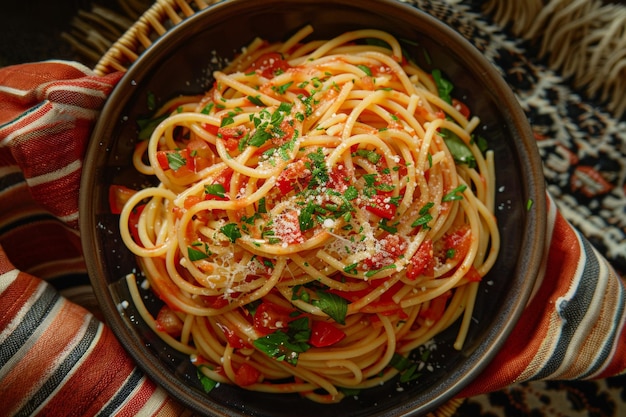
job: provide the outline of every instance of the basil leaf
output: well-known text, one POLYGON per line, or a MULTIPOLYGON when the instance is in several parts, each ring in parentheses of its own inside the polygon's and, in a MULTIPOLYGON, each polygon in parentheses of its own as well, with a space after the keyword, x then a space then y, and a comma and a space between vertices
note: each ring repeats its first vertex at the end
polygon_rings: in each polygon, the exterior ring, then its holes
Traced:
POLYGON ((187 161, 178 151, 172 151, 174 152, 169 152, 166 154, 169 167, 173 170, 175 171, 186 165, 187 161))
POLYGON ((476 163, 475 158, 467 144, 453 132, 447 129, 440 129, 439 135, 443 137, 446 144, 456 163, 459 164, 467 164, 470 168, 475 167, 476 163))
POLYGON ((372 72, 371 72, 370 68, 364 65, 357 65, 357 67, 363 71, 367 76, 372 76, 372 72))
POLYGON ((205 185, 205 190, 204 190, 206 194, 213 195, 221 198, 225 198, 225 189, 223 185, 221 184, 212 184, 210 185, 205 185))
POLYGON ((227 236, 231 242, 231 243, 235 243, 236 239, 241 237, 242 235, 240 230, 237 224, 235 223, 230 223, 220 228, 220 232, 227 236))
POLYGON ((348 307, 348 301, 338 295, 323 291, 317 291, 318 300, 312 300, 312 305, 316 306, 330 317, 336 322, 344 325, 348 307))
POLYGON ((197 367, 197 376, 202 386, 205 393, 209 393, 214 388, 217 386, 217 381, 215 381, 210 378, 203 373, 201 372, 200 368, 207 365, 201 365, 197 367))
POLYGON ((294 366, 297 365, 299 354, 307 351, 311 346, 307 343, 311 334, 311 330, 309 326, 309 320, 306 316, 290 322, 287 332, 280 330, 255 340, 252 344, 262 352, 271 357, 279 361, 284 361, 294 366))
POLYGON ((461 184, 447 194, 442 198, 442 202, 449 202, 463 199, 463 195, 462 194, 468 186, 461 184))
POLYGON ((202 251, 192 247, 187 247, 188 253, 188 258, 192 261, 196 261, 208 258, 208 254, 202 251))
POLYGON ((432 75, 438 90, 440 98, 445 101, 449 104, 453 104, 452 103, 451 93, 453 89, 453 84, 442 76, 441 72, 438 68, 432 71, 432 75))

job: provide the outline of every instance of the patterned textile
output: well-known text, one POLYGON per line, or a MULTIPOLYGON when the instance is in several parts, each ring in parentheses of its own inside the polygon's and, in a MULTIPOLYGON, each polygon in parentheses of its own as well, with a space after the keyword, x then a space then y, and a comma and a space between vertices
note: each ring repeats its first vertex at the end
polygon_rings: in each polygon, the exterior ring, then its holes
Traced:
MULTIPOLYGON (((62 62, 47 62, 0 68, 0 248, 0 314, 0 395, 6 415, 97 415, 179 415, 186 412, 137 370, 106 326, 86 310, 62 297, 44 278, 60 289, 81 282, 84 271, 79 236, 76 229, 78 186, 82 158, 91 127, 102 104, 121 74, 97 77, 80 64, 62 62)), ((587 103, 568 87, 566 81, 525 57, 527 45, 510 38, 481 14, 478 2, 439 2, 420 0, 412 3, 443 20, 469 38, 497 66, 514 89, 533 124, 546 165, 546 177, 555 200, 550 200, 549 250, 545 270, 530 304, 500 353, 479 378, 461 394, 473 399, 463 406, 477 414, 496 406, 503 397, 530 395, 534 380, 547 380, 548 385, 562 379, 603 378, 626 370, 626 294, 623 283, 602 255, 624 271, 624 215, 624 123, 587 103), (598 175, 610 185, 604 188, 597 185, 598 175), (622 160, 612 154, 622 151, 622 160)))

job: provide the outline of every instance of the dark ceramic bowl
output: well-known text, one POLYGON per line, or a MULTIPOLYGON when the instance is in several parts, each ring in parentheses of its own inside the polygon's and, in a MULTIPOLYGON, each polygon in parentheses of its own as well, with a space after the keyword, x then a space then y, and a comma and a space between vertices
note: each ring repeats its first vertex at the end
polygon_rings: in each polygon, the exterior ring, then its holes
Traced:
MULTIPOLYGON (((230 0, 201 11, 169 31, 140 56, 117 86, 108 100, 95 129, 87 154, 81 189, 80 210, 80 228, 92 283, 109 325, 141 368, 172 395, 197 412, 213 416, 263 416, 274 417, 343 416, 413 416, 432 411, 457 394, 474 379, 493 357, 514 326, 530 295, 544 253, 545 191, 540 159, 528 123, 514 96, 497 71, 473 46, 449 27, 415 8, 392 0, 268 0, 262 1, 230 0), (438 348, 429 359, 433 365, 432 372, 425 372, 417 384, 405 385, 401 391, 395 381, 332 405, 320 405, 293 395, 274 395, 249 392, 234 386, 221 386, 208 394, 204 393, 196 377, 196 370, 185 356, 170 349, 142 322, 131 304, 121 315, 117 307, 121 301, 131 299, 122 277, 138 268, 134 256, 123 246, 118 229, 118 217, 110 213, 107 200, 108 186, 114 183, 138 188, 148 181, 131 168, 131 153, 137 137, 136 119, 148 115, 148 93, 153 94, 161 102, 177 94, 202 92, 210 87, 213 51, 221 58, 230 58, 256 35, 274 41, 281 41, 308 22, 315 27, 314 37, 326 38, 350 30, 369 27, 386 30, 400 38, 414 41, 416 46, 407 48, 408 53, 425 69, 440 68, 454 82, 456 95, 464 98, 482 121, 481 131, 495 152, 497 175, 497 217, 502 239, 502 249, 494 268, 481 284, 472 325, 465 345, 460 352, 453 349, 456 325, 437 337, 438 348), (424 63, 425 49, 433 63, 424 63), (533 210, 527 210, 528 200, 534 201, 533 210)), ((155 313, 161 302, 147 292, 147 305, 155 313)))

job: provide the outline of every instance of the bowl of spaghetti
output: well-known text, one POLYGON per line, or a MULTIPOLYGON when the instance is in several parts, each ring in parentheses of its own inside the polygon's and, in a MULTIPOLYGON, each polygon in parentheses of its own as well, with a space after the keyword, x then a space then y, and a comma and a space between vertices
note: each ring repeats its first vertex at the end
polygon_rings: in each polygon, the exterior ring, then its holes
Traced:
POLYGON ((196 412, 212 416, 298 416, 337 415, 346 416, 421 415, 442 405, 471 383, 502 345, 530 296, 542 258, 545 196, 540 160, 527 122, 507 84, 483 56, 454 30, 417 9, 394 0, 311 0, 254 2, 231 0, 203 9, 168 31, 135 61, 111 95, 93 132, 81 183, 81 230, 90 277, 108 323, 139 366, 168 392, 196 412))

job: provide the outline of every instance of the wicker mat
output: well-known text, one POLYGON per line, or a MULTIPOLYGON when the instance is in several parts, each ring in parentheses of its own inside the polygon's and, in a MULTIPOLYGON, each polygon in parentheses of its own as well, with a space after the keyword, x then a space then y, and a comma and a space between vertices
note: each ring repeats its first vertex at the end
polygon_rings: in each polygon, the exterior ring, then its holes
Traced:
MULTIPOLYGON (((532 125, 544 163, 544 170, 549 189, 563 213, 623 275, 626 270, 626 5, 616 2, 580 0, 436 0, 406 0, 450 25, 471 41, 501 72, 517 96, 532 125)), ((64 39, 81 53, 85 62, 101 74, 125 69, 157 38, 186 17, 207 6, 210 0, 160 0, 152 5, 143 0, 118 1, 125 6, 112 10, 97 5, 76 15, 72 31, 64 34, 64 39)), ((538 381, 514 385, 504 390, 447 404, 437 412, 437 416, 569 416, 626 416, 626 375, 599 381, 538 381)))

